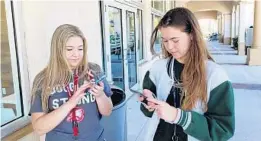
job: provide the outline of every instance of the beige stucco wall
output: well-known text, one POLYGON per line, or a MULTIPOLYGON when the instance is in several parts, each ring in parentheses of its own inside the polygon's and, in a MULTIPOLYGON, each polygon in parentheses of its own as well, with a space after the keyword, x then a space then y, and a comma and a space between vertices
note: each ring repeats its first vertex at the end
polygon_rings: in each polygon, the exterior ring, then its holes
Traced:
POLYGON ((82 30, 86 37, 88 42, 88 56, 89 60, 100 64, 102 63, 101 38, 100 18, 99 9, 99 1, 77 1, 79 2, 67 1, 62 2, 56 1, 23 1, 22 6, 22 13, 24 24, 25 42, 27 54, 28 64, 28 70, 30 70, 30 81, 32 82, 34 77, 39 71, 45 67, 48 61, 49 57, 50 44, 52 35, 54 31, 59 25, 67 23, 72 24, 78 26, 82 30))
POLYGON ((232 9, 232 2, 228 1, 191 1, 187 3, 187 9, 188 7, 191 11, 195 12, 198 11, 215 10, 219 11, 223 13, 230 13, 232 9))
POLYGON ((217 11, 200 11, 198 12, 194 12, 194 13, 198 20, 203 19, 217 19, 217 11))

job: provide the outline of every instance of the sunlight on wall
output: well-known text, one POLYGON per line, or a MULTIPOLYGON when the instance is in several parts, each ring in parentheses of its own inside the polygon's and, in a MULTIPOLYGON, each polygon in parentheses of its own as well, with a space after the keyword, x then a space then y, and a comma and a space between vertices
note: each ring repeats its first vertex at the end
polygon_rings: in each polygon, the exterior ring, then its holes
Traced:
POLYGON ((211 19, 200 19, 199 22, 200 26, 203 36, 204 37, 206 37, 210 34, 219 32, 218 31, 218 25, 217 20, 211 19))

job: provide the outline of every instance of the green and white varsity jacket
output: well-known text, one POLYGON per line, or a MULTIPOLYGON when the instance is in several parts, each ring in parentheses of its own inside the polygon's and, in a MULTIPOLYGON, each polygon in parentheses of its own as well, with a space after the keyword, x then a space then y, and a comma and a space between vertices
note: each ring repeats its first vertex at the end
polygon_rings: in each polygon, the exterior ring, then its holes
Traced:
MULTIPOLYGON (((178 108, 178 112, 177 117, 174 123, 180 125, 188 136, 188 141, 223 141, 227 140, 233 136, 235 128, 234 101, 234 95, 232 86, 225 71, 218 65, 212 61, 206 61, 207 81, 207 105, 208 110, 204 112, 204 108, 202 102, 198 100, 195 107, 190 111, 186 111, 178 108)), ((167 72, 167 65, 168 59, 160 59, 155 62, 150 69, 146 74, 143 81, 143 89, 148 89, 157 95, 157 99, 164 101, 166 101, 172 86, 172 81, 167 72)), ((148 135, 145 135, 145 141, 152 141, 158 125, 160 121, 155 112, 149 112, 141 103, 141 110, 145 116, 150 117, 149 121, 147 123, 147 127, 145 133, 148 135)))

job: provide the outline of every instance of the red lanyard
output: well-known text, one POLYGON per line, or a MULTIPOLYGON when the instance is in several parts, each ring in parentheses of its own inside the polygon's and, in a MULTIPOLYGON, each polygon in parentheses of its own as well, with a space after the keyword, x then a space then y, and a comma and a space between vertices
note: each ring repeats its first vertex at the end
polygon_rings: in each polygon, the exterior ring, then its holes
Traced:
MULTIPOLYGON (((78 128, 78 123, 76 117, 76 108, 73 108, 71 112, 72 112, 72 124, 73 134, 74 136, 78 136, 79 131, 78 128)), ((71 92, 69 87, 69 83, 66 87, 68 93, 68 97, 71 98, 71 96, 77 91, 78 85, 78 75, 74 75, 73 80, 74 80, 73 83, 74 81, 73 90, 73 94, 71 92)))

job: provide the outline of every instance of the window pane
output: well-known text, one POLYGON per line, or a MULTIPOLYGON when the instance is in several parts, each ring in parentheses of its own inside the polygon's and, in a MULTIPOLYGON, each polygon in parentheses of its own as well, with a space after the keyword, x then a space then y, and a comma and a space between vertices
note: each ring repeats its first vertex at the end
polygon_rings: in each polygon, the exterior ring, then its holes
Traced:
POLYGON ((14 44, 13 42, 12 45, 8 36, 7 21, 5 7, 4 1, 1 1, 1 113, 2 111, 1 118, 1 126, 2 126, 9 122, 22 116, 22 112, 20 95, 18 79, 17 70, 17 62, 14 44))
POLYGON ((154 7, 152 8, 156 8, 154 9, 164 12, 163 7, 163 1, 154 1, 154 7))
MULTIPOLYGON (((161 51, 161 36, 159 31, 158 34, 154 44, 154 48, 156 53, 160 53, 161 51)), ((153 29, 154 31, 154 29, 158 24, 161 18, 162 17, 158 16, 155 15, 153 19, 153 27, 154 25, 153 29)))
POLYGON ((127 54, 128 68, 128 72, 129 80, 128 78, 129 84, 129 88, 133 87, 137 82, 137 71, 136 50, 136 39, 135 22, 135 13, 133 12, 127 11, 126 16, 127 22, 126 20, 127 38, 127 43, 128 41, 127 48, 128 46, 127 54))
POLYGON ((108 7, 108 11, 110 24, 105 26, 109 26, 110 34, 110 40, 111 58, 111 63, 112 77, 114 84, 115 85, 123 89, 124 89, 124 75, 123 64, 124 66, 122 50, 123 49, 122 40, 122 13, 121 9, 116 8, 112 7, 108 7))
POLYGON ((143 44, 143 33, 142 29, 143 31, 142 26, 142 11, 140 10, 139 9, 137 13, 138 27, 138 46, 137 46, 139 54, 139 60, 145 59, 144 58, 143 53, 144 55, 143 51, 144 53, 143 44))

